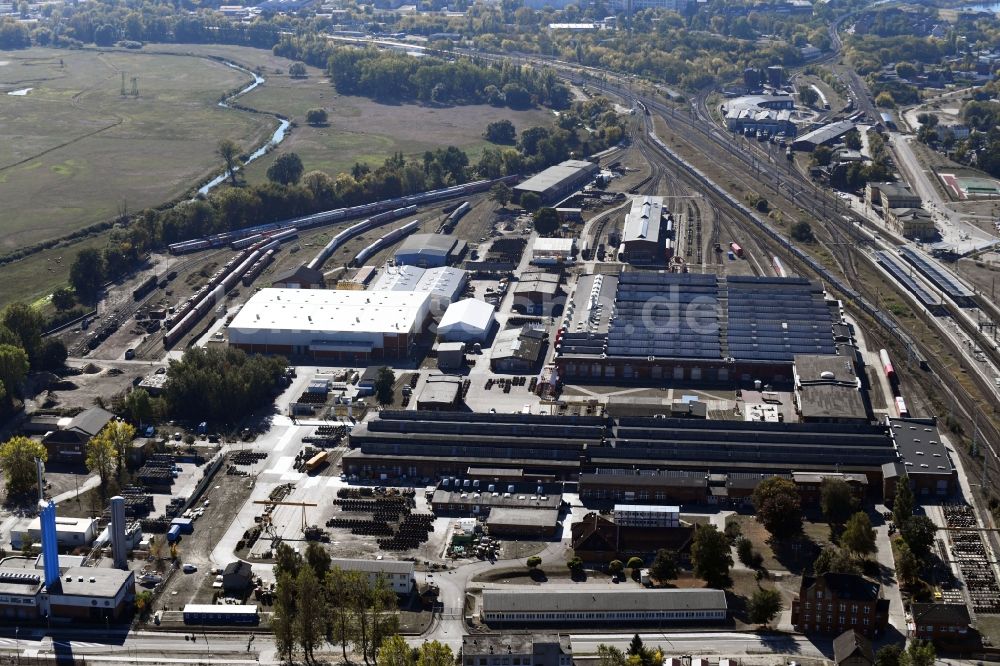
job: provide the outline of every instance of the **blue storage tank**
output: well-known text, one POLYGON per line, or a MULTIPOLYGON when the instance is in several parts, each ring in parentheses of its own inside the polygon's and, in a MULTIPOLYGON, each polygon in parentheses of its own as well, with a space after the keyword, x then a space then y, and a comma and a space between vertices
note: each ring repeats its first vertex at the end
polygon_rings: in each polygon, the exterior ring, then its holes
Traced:
POLYGON ((179 540, 181 531, 181 527, 177 524, 172 525, 167 533, 167 539, 168 543, 174 543, 179 540))

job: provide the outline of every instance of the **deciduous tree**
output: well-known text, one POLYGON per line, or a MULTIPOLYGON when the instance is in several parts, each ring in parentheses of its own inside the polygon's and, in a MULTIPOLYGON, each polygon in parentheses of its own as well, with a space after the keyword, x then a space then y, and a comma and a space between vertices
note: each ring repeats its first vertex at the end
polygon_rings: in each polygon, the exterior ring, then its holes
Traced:
POLYGON ((498 182, 491 188, 489 198, 490 200, 495 202, 501 206, 501 208, 505 208, 512 198, 513 192, 511 188, 506 183, 498 182))
POLYGON ((29 362, 27 353, 22 347, 6 344, 0 344, 0 379, 7 393, 8 399, 20 394, 22 385, 29 369, 29 362))
POLYGON ((376 666, 415 666, 416 663, 413 657, 413 652, 410 647, 402 637, 394 634, 383 639, 376 662, 376 666))
POLYGON ((318 580, 312 566, 302 566, 299 571, 296 581, 296 604, 294 620, 295 634, 307 662, 314 660, 314 651, 321 642, 326 632, 326 611, 323 594, 319 594, 318 580))
POLYGON ((872 527, 870 519, 865 512, 857 512, 848 519, 840 539, 840 545, 857 556, 862 558, 877 551, 875 531, 872 527))
POLYGON ((897 480, 896 489, 893 505, 893 519, 898 527, 900 526, 910 518, 913 514, 915 502, 908 476, 903 476, 897 480))
POLYGON ((239 157, 240 153, 240 148, 235 142, 229 139, 221 139, 217 146, 217 154, 225 163, 227 172, 234 187, 238 185, 238 180, 237 171, 240 161, 239 157))
POLYGON ((36 473, 35 458, 40 458, 43 462, 47 460, 47 452, 45 448, 40 442, 21 436, 15 436, 0 445, 0 464, 6 479, 6 487, 8 496, 18 496, 28 491, 36 484, 37 478, 36 473))
POLYGON ((757 513, 756 518, 770 533, 773 539, 784 539, 799 534, 802 529, 801 506, 798 491, 795 485, 791 480, 779 477, 771 477, 759 483, 753 493, 753 502, 757 513))
POLYGON ((304 169, 302 162, 297 153, 291 152, 279 155, 271 166, 267 170, 266 175, 269 180, 285 185, 296 184, 300 179, 303 173, 304 169))
POLYGON ((677 577, 678 568, 675 553, 666 549, 659 549, 650 568, 650 574, 660 582, 672 580, 677 577))
POLYGON ((435 640, 422 643, 420 648, 416 664, 418 666, 454 666, 456 661, 450 647, 435 640))
POLYGON ((314 108, 307 110, 306 115, 307 123, 314 126, 325 125, 328 121, 328 113, 326 109, 322 108, 314 108))
POLYGON ((896 573, 901 584, 905 586, 912 586, 917 580, 919 565, 918 561, 906 541, 901 537, 897 536, 893 541, 896 552, 896 573))
POLYGON ((771 589, 758 589, 753 594, 748 602, 747 608, 748 618, 751 623, 765 625, 769 624, 781 611, 783 607, 781 596, 777 590, 771 589))
POLYGON ((98 474, 100 478, 101 495, 106 497, 109 489, 108 484, 114 473, 117 463, 117 456, 115 446, 109 437, 104 436, 103 431, 89 439, 86 448, 86 465, 89 470, 98 474))
POLYGON ((925 559, 929 554, 934 541, 937 528, 929 518, 923 515, 910 517, 899 526, 900 534, 917 558, 921 560, 925 559))
POLYGON ((842 525, 857 509, 859 504, 847 482, 839 478, 824 478, 821 484, 820 495, 821 509, 828 522, 835 525, 842 525))
POLYGON ((544 236, 554 233, 559 228, 559 217, 555 208, 547 207, 542 207, 534 215, 534 228, 538 234, 544 236))
POLYGON ((822 575, 826 573, 841 573, 860 574, 861 572, 859 565, 850 555, 840 548, 834 547, 828 547, 823 549, 814 562, 813 567, 815 575, 822 575))
POLYGON ((532 556, 527 558, 526 564, 529 569, 535 569, 539 567, 542 562, 542 558, 538 556, 532 556))
POLYGON ((279 571, 276 576, 276 588, 272 610, 271 627, 278 653, 288 663, 292 662, 296 645, 295 595, 296 579, 287 571, 279 571))
POLYGON ((702 579, 711 587, 720 589, 726 587, 730 584, 730 569, 733 563, 729 542, 727 538, 712 525, 698 525, 696 529, 692 546, 692 557, 695 575, 702 579))
POLYGON ((396 379, 395 375, 391 368, 384 366, 379 369, 374 385, 375 392, 378 402, 382 405, 387 405, 392 403, 394 398, 394 386, 396 379))
POLYGON ((0 322, 15 335, 20 339, 22 347, 30 359, 34 358, 40 344, 44 320, 40 312, 34 308, 24 303, 14 302, 4 308, 0 322))

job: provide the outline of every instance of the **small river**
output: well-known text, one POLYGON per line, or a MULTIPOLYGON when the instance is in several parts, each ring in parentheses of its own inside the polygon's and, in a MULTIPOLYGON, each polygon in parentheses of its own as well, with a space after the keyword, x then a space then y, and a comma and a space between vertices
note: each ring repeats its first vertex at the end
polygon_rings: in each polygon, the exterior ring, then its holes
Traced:
MULTIPOLYGON (((244 164, 248 164, 266 154, 271 147, 279 144, 285 137, 290 124, 288 120, 275 116, 279 120, 279 124, 270 139, 250 154, 244 164)), ((230 62, 223 63, 230 67, 249 74, 253 77, 253 81, 247 86, 219 103, 220 107, 231 108, 230 103, 237 98, 246 94, 264 83, 265 79, 253 72, 230 62)), ((198 195, 204 195, 230 177, 230 171, 226 170, 198 189, 198 195)))

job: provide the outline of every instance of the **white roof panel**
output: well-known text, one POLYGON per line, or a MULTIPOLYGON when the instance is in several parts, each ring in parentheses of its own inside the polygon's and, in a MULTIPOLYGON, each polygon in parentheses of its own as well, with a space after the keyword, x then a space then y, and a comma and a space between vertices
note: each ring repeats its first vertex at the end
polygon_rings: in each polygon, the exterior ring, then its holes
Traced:
POLYGON ((427 293, 408 291, 371 291, 264 288, 251 297, 230 324, 230 329, 245 331, 266 330, 288 330, 305 331, 320 334, 334 332, 393 333, 408 332, 413 328, 416 319, 424 313, 431 295, 427 293))

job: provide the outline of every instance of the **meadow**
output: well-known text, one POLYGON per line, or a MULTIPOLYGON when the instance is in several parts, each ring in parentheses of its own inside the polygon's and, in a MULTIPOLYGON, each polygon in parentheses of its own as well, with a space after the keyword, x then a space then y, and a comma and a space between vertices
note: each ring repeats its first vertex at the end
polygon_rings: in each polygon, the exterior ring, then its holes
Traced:
POLYGON ((126 51, 74 51, 31 49, 4 54, 0 71, 0 199, 3 203, 0 252, 57 237, 115 216, 123 205, 130 211, 157 205, 181 195, 220 168, 214 145, 225 136, 248 144, 264 140, 276 123, 272 118, 218 107, 219 95, 250 80, 246 74, 205 58, 126 51), (120 95, 124 71, 126 93, 131 93, 134 76, 140 95, 120 95), (24 95, 6 94, 32 88, 24 95))

